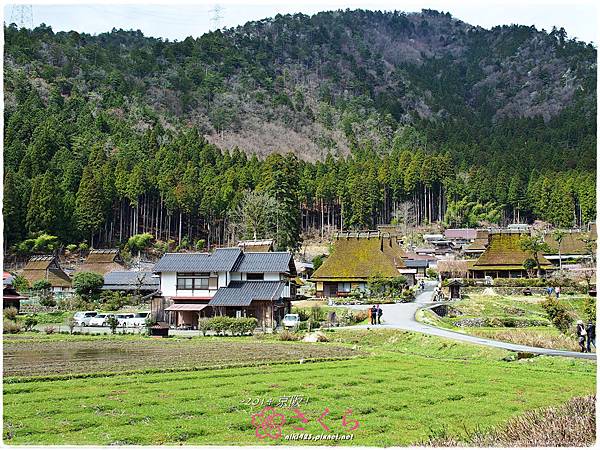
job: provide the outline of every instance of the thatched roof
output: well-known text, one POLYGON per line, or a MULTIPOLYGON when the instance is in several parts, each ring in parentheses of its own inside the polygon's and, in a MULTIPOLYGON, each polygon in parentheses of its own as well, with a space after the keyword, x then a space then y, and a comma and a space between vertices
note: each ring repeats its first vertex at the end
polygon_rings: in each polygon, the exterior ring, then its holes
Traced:
POLYGON ((250 252, 270 252, 274 250, 274 239, 265 239, 263 240, 251 240, 239 241, 238 245, 242 250, 250 252))
POLYGON ((52 287, 57 287, 66 288, 71 286, 71 277, 62 270, 56 257, 51 255, 32 256, 23 270, 22 275, 26 278, 30 285, 40 280, 48 280, 51 284, 52 287))
MULTIPOLYGON (((473 270, 500 270, 523 269, 523 265, 526 260, 531 258, 530 254, 521 248, 521 238, 523 235, 519 233, 494 233, 489 235, 489 242, 488 246, 481 256, 476 261, 473 266, 473 270)), ((542 268, 548 268, 552 267, 551 263, 542 255, 539 255, 539 261, 542 268)))
POLYGON ((466 276, 469 270, 472 266, 473 261, 463 260, 439 260, 437 263, 437 270, 440 274, 449 275, 455 277, 466 276))
POLYGON ((125 264, 121 257, 118 249, 101 249, 99 250, 91 250, 85 261, 76 271, 77 273, 84 272, 92 272, 104 275, 109 272, 118 271, 123 271, 125 268, 125 264))
POLYGON ((394 238, 347 238, 343 237, 334 241, 333 252, 315 272, 311 278, 313 280, 341 280, 345 279, 364 280, 374 276, 382 276, 388 278, 394 278, 400 275, 398 269, 406 267, 403 261, 404 253, 394 238))
MULTIPOLYGON (((562 255, 584 255, 588 253, 584 240, 589 239, 589 233, 577 232, 567 232, 564 236, 561 242, 560 251, 562 255)), ((558 254, 558 243, 552 234, 549 233, 545 235, 544 239, 552 251, 544 253, 547 255, 553 255, 558 254)))

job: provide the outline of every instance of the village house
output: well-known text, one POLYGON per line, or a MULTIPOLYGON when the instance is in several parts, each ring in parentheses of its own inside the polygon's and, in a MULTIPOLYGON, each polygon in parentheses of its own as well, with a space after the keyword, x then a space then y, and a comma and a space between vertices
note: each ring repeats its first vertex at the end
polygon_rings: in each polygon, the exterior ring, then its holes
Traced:
POLYGON ((20 294, 13 285, 14 277, 8 272, 3 272, 3 294, 2 299, 3 305, 3 309, 13 307, 20 311, 20 301, 29 298, 20 294))
POLYGON ((369 280, 375 277, 393 279, 403 275, 407 277, 408 284, 414 285, 416 270, 407 268, 403 259, 403 252, 396 238, 391 236, 385 237, 381 235, 366 235, 364 238, 356 234, 352 236, 339 236, 333 243, 333 252, 313 274, 310 280, 316 283, 316 297, 347 297, 354 290, 366 291, 369 280))
POLYGON ((477 230, 476 236, 474 240, 469 244, 463 248, 463 252, 466 258, 477 258, 482 255, 487 247, 488 243, 489 231, 485 230, 477 230))
POLYGON ((71 278, 61 267, 57 257, 53 255, 37 255, 30 258, 27 264, 24 268, 22 274, 31 287, 37 281, 42 280, 46 280, 50 283, 52 292, 58 293, 71 291, 71 278))
POLYGON ((104 275, 104 284, 101 290, 119 292, 127 294, 132 294, 146 296, 154 293, 159 290, 159 278, 152 273, 154 272, 147 272, 141 271, 137 272, 133 271, 113 271, 104 275))
POLYGON ((575 262, 584 259, 591 258, 591 252, 586 243, 587 240, 592 239, 589 233, 573 231, 567 231, 564 235, 559 245, 552 233, 548 233, 544 236, 544 240, 551 250, 544 253, 544 257, 554 265, 559 266, 561 259, 563 263, 571 261, 575 262))
POLYGON ((444 238, 454 244, 461 245, 467 244, 472 242, 476 239, 478 230, 469 228, 458 228, 456 229, 448 229, 444 231, 444 238))
POLYGON ((152 317, 160 321, 165 321, 176 327, 196 328, 200 317, 210 317, 214 315, 234 317, 255 317, 258 321, 258 327, 269 331, 279 326, 284 315, 291 311, 291 302, 295 297, 295 285, 293 280, 297 275, 291 252, 245 252, 240 248, 217 248, 213 253, 167 253, 158 261, 153 270, 159 277, 160 295, 155 296, 152 301, 152 317))
POLYGON ((77 268, 76 273, 85 272, 91 272, 99 274, 103 276, 110 272, 117 271, 122 271, 126 270, 126 265, 122 258, 118 249, 95 249, 90 251, 84 263, 77 268))
MULTIPOLYGON (((473 278, 484 278, 487 276, 494 278, 519 278, 528 276, 527 270, 523 267, 526 260, 531 259, 531 254, 521 249, 521 238, 523 234, 519 232, 495 232, 490 234, 488 246, 482 254, 473 264, 469 269, 469 276, 473 278)), ((540 253, 539 260, 543 274, 553 269, 553 265, 540 253)))

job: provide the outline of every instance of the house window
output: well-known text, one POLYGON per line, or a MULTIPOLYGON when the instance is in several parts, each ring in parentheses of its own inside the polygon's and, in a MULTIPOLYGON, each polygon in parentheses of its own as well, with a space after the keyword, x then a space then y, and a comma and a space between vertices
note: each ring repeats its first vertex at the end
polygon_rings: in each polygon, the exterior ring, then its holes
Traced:
POLYGON ((264 280, 264 273, 247 273, 247 280, 251 281, 254 280, 264 280))
POLYGON ((208 289, 209 283, 210 273, 177 273, 177 290, 189 290, 208 289))
POLYGON ((338 283, 338 287, 337 291, 340 292, 344 292, 348 293, 351 292, 351 283, 347 282, 348 283, 344 282, 345 283, 338 283))

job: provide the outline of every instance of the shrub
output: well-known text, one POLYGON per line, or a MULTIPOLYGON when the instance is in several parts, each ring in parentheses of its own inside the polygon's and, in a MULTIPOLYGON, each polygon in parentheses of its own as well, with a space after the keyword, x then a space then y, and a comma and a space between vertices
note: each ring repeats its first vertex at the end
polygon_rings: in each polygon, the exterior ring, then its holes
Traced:
POLYGON ((585 300, 584 303, 583 307, 584 315, 584 320, 594 322, 596 321, 596 299, 588 296, 585 300))
POLYGON ((205 248, 206 242, 204 239, 198 239, 195 244, 195 249, 198 250, 202 250, 205 248))
POLYGON ((96 297, 104 283, 103 277, 97 273, 89 272, 79 272, 73 278, 73 282, 72 284, 77 294, 86 299, 90 299, 96 297))
POLYGON ((150 246, 154 238, 152 234, 148 233, 138 234, 134 235, 129 238, 126 246, 128 250, 132 253, 139 252, 143 251, 150 246))
POLYGON ((17 275, 13 277, 13 281, 12 283, 14 288, 18 291, 25 291, 29 289, 30 287, 28 280, 22 275, 17 275))
POLYGON ((15 334, 20 332, 21 328, 19 324, 15 321, 11 320, 5 320, 3 324, 3 332, 6 334, 15 334))
POLYGON ((48 335, 53 334, 56 332, 56 328, 53 326, 46 326, 43 331, 48 335))
POLYGON ((574 320, 573 316, 566 308, 566 307, 553 297, 549 296, 540 304, 542 306, 552 324, 562 332, 567 334, 574 320))
POLYGON ((31 331, 38 323, 38 321, 36 317, 30 314, 26 316, 23 322, 23 324, 25 331, 31 331))
POLYGON ((329 338, 326 335, 319 332, 317 335, 317 342, 329 342, 329 338))
POLYGON ((106 310, 112 311, 116 311, 120 309, 127 304, 131 303, 131 297, 123 295, 121 293, 113 291, 109 291, 102 294, 101 299, 105 304, 104 306, 106 310))
POLYGON ((293 333, 286 329, 287 330, 284 330, 278 334, 278 339, 281 341, 296 341, 300 339, 300 336, 299 336, 294 333, 293 333))
POLYGON ((16 320, 17 314, 18 314, 18 310, 14 307, 4 308, 4 317, 9 320, 16 320))
POLYGON ((66 248, 70 253, 74 253, 78 248, 77 244, 70 244, 66 246, 66 248))
POLYGON ((438 276, 438 272, 432 268, 428 268, 427 267, 426 274, 428 278, 432 278, 436 279, 438 276))
POLYGON ((80 251, 85 251, 89 250, 89 245, 85 242, 83 242, 78 245, 80 251))
POLYGON ((322 255, 316 255, 312 260, 312 262, 314 270, 315 271, 323 264, 324 260, 324 256, 322 255))
POLYGON ((45 279, 41 279, 34 282, 31 287, 32 290, 37 292, 51 289, 51 283, 47 280, 45 279))
POLYGON ((198 330, 202 332, 203 336, 206 336, 207 332, 211 329, 211 326, 210 319, 206 318, 200 318, 198 322, 198 330))
POLYGON ((73 334, 73 329, 74 329, 76 325, 76 321, 73 316, 71 316, 67 318, 65 322, 67 326, 69 329, 70 334, 73 334))
POLYGON ((116 333, 116 330, 118 326, 118 319, 117 321, 116 317, 109 317, 106 321, 106 322, 111 330, 111 333, 114 334, 116 333))
POLYGON ((49 307, 55 307, 57 303, 52 292, 46 291, 40 291, 39 298, 39 302, 40 306, 49 307))

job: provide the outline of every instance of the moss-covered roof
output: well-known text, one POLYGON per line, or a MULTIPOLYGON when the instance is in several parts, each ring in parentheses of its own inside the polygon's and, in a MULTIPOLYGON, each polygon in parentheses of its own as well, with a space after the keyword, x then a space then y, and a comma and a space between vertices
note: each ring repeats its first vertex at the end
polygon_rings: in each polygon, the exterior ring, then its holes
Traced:
MULTIPOLYGON (((569 232, 565 233, 561 242, 560 249, 562 255, 583 255, 588 253, 585 242, 583 241, 589 239, 589 233, 579 232, 569 232)), ((552 250, 551 252, 547 252, 544 254, 551 255, 558 254, 558 243, 552 234, 550 233, 545 235, 544 240, 552 250)))
POLYGON ((382 239, 376 238, 363 239, 365 238, 341 238, 334 241, 332 253, 315 272, 310 279, 315 280, 348 278, 357 279, 366 279, 376 275, 393 278, 399 276, 398 269, 406 267, 403 261, 403 252, 395 239, 386 238, 382 239))
MULTIPOLYGON (((523 268, 523 264, 526 260, 531 258, 530 253, 521 249, 521 239, 523 235, 516 233, 495 233, 489 235, 489 243, 487 248, 477 260, 473 266, 473 270, 485 270, 492 266, 496 271, 498 267, 514 267, 523 268)), ((539 261, 542 268, 552 266, 549 262, 543 255, 539 255, 539 261)))

